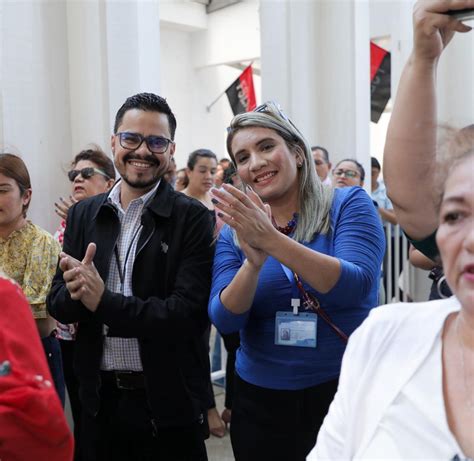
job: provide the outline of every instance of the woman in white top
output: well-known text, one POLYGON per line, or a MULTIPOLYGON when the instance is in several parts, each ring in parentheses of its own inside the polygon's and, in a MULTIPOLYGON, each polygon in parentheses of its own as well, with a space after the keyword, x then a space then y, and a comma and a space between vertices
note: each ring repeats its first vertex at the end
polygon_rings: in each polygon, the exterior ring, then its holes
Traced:
MULTIPOLYGON (((369 317, 351 337, 344 356, 338 391, 319 434, 317 443, 307 460, 392 459, 457 460, 474 459, 474 183, 472 179, 474 168, 474 124, 454 133, 445 146, 449 164, 439 164, 441 199, 439 203, 439 224, 436 239, 448 283, 455 296, 449 299, 420 303, 390 305, 373 310, 369 317)), ((473 0, 419 2, 415 8, 415 47, 401 81, 391 124, 400 122, 399 114, 409 119, 411 108, 407 102, 435 110, 434 93, 418 89, 434 85, 437 58, 454 31, 468 31, 457 21, 444 14, 448 9, 474 7, 473 0), (438 54, 430 52, 437 48, 438 54)), ((404 129, 397 125, 401 136, 404 129)))

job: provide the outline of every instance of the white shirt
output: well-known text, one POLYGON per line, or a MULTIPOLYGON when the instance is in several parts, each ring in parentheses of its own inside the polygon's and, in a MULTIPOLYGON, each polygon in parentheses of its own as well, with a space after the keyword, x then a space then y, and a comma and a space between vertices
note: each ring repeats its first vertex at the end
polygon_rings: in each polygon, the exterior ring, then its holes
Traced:
POLYGON ((452 460, 456 454, 462 459, 466 459, 448 426, 442 387, 442 344, 440 331, 429 354, 426 359, 385 412, 372 438, 364 450, 358 457, 362 459, 382 459, 452 460))
POLYGON ((441 335, 447 315, 460 309, 459 300, 452 298, 421 303, 399 303, 374 309, 360 327, 351 335, 343 360, 338 390, 318 435, 316 446, 306 460, 401 459, 448 460, 464 458, 447 424, 442 389, 441 335))

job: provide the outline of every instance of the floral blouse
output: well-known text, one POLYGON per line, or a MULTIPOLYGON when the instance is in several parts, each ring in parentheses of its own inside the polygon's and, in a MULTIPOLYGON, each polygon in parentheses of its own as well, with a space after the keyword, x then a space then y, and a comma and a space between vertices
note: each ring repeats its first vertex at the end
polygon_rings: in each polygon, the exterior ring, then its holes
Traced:
POLYGON ((61 247, 48 232, 28 221, 26 225, 15 231, 6 238, 0 238, 0 270, 19 284, 23 291, 29 303, 35 319, 47 318, 46 300, 56 268, 61 247))

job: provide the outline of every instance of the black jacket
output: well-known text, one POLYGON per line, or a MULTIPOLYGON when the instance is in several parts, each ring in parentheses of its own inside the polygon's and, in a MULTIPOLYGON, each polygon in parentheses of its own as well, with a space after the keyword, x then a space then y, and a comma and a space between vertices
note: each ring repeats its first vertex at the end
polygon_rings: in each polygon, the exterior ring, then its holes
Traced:
MULTIPOLYGON (((125 296, 106 289, 95 313, 90 312, 78 301, 71 300, 62 276, 62 272, 58 267, 47 302, 48 309, 52 316, 63 323, 79 322, 74 363, 74 368, 80 382, 80 395, 84 408, 92 414, 97 414, 99 408, 100 366, 103 349, 103 323, 109 326, 108 336, 131 337, 138 338, 149 401, 157 426, 184 425, 196 421, 205 408, 209 363, 202 335, 208 324, 207 307, 210 288, 213 256, 213 225, 208 210, 197 201, 176 192, 163 179, 154 197, 144 210, 142 216, 143 228, 139 238, 132 274, 132 285, 134 296, 125 296)), ((97 247, 94 263, 104 282, 107 278, 110 262, 120 230, 120 222, 114 206, 107 201, 107 193, 78 202, 69 212, 62 251, 80 260, 84 257, 88 243, 95 242, 97 247)))

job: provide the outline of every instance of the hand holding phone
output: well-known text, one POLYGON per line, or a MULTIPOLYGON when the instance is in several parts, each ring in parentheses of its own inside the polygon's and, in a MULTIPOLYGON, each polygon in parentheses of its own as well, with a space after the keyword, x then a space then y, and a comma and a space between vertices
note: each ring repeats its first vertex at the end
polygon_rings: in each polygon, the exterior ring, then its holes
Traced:
POLYGON ((448 9, 447 14, 456 19, 461 21, 470 20, 474 19, 474 8, 465 8, 467 9, 455 10, 449 10, 448 9))

